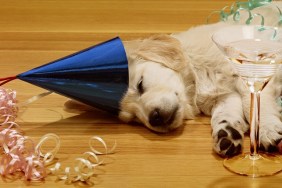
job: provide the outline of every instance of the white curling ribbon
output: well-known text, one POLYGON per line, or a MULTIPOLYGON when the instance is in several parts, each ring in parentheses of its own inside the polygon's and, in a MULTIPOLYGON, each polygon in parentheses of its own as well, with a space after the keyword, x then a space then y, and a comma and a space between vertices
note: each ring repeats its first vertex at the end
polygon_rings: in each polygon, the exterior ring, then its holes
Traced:
POLYGON ((79 181, 78 180, 84 181, 90 178, 94 173, 94 169, 91 162, 90 161, 83 158, 78 158, 75 160, 79 162, 78 163, 75 167, 74 169, 76 173, 77 177, 73 180, 75 181, 79 181))
POLYGON ((65 170, 65 178, 66 180, 70 179, 70 167, 66 167, 65 170))
POLYGON ((73 174, 71 173, 71 169, 70 167, 66 167, 64 171, 64 174, 60 175, 59 173, 60 169, 60 163, 56 163, 55 167, 51 168, 50 169, 51 173, 57 176, 57 178, 62 180, 66 180, 70 182, 83 181, 87 181, 94 173, 94 167, 97 166, 98 166, 98 164, 94 164, 89 161, 89 160, 82 158, 76 158, 77 163, 75 165, 73 169, 73 174))
POLYGON ((108 149, 108 147, 103 139, 97 136, 94 136, 89 139, 89 143, 90 149, 93 151, 90 151, 83 153, 83 158, 75 158, 76 162, 72 171, 72 173, 70 167, 65 168, 63 173, 60 173, 61 164, 60 163, 56 163, 54 167, 49 169, 52 174, 57 176, 57 178, 61 180, 65 180, 69 182, 84 181, 82 182, 86 181, 93 176, 95 167, 99 166, 99 165, 103 164, 103 160, 99 160, 98 156, 96 155, 109 154, 113 153, 115 148, 116 148, 116 140, 112 148, 108 149), (92 141, 94 141, 95 140, 101 143, 105 150, 105 152, 101 152, 93 148, 92 141))
MULTIPOLYGON (((57 172, 53 173, 53 174, 57 176, 58 179, 63 180, 69 180, 70 178, 70 167, 66 167, 63 175, 59 175, 58 171, 59 173, 59 168, 60 168, 59 166, 58 168, 55 170, 57 172)), ((59 164, 59 165, 60 166, 61 165, 60 164, 61 163, 56 163, 59 164)))
POLYGON ((50 168, 49 169, 51 173, 52 174, 57 176, 58 174, 59 168, 60 170, 61 164, 58 162, 57 162, 54 167, 50 168))
POLYGON ((110 154, 114 153, 114 149, 115 150, 117 143, 116 145, 116 140, 115 142, 111 149, 108 150, 108 148, 105 142, 102 138, 97 136, 94 136, 90 138, 89 143, 90 149, 96 154, 101 155, 106 154, 110 154), (92 141, 95 140, 96 140, 100 142, 103 146, 105 150, 105 152, 101 152, 97 150, 92 146, 92 141))
POLYGON ((26 101, 16 105, 18 106, 16 107, 21 107, 26 106, 44 97, 53 93, 54 92, 48 91, 46 92, 42 92, 44 93, 39 94, 28 99, 26 101))
POLYGON ((44 163, 47 164, 51 162, 54 158, 58 151, 60 147, 60 141, 59 137, 55 134, 51 133, 44 135, 40 140, 38 144, 36 145, 35 150, 37 153, 38 151, 39 156, 44 158, 43 159, 44 163), (42 146, 44 142, 49 141, 47 140, 51 140, 55 141, 55 147, 50 151, 44 154, 41 149, 42 146))
POLYGON ((93 152, 86 152, 83 154, 86 158, 87 159, 92 163, 92 167, 95 167, 103 163, 103 159, 101 162, 99 159, 97 155, 93 152), (92 158, 96 160, 93 162, 94 161, 90 159, 92 158))
POLYGON ((49 163, 54 159, 55 155, 49 152, 48 152, 44 155, 43 160, 47 165, 49 163))
POLYGON ((63 174, 60 174, 60 171, 61 165, 58 161, 53 168, 49 168, 49 169, 51 173, 52 174, 56 176, 57 176, 58 179, 63 180, 67 180, 71 179, 70 176, 70 167, 66 167, 63 174))

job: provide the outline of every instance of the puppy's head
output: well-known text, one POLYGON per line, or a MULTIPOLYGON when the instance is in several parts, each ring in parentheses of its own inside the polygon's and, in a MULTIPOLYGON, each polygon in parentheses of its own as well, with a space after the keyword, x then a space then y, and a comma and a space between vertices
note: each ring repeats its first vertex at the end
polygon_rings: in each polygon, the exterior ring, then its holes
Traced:
POLYGON ((161 132, 167 132, 182 125, 185 118, 193 118, 194 114, 197 110, 195 102, 195 94, 196 90, 195 81, 195 75, 189 63, 183 53, 179 41, 172 37, 167 35, 159 35, 143 40, 130 41, 125 43, 125 47, 129 63, 129 87, 121 102, 121 110, 119 117, 126 122, 135 121, 143 123, 145 126, 154 131, 161 132))

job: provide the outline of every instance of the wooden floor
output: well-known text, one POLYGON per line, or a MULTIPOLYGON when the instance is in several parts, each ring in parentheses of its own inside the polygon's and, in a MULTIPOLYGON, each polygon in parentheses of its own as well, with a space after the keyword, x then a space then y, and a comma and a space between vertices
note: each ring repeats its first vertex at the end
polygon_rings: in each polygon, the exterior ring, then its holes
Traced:
MULTIPOLYGON (((76 183, 69 185, 62 181, 57 181, 55 176, 48 176, 44 182, 34 184, 33 186, 51 187, 131 187, 135 188, 162 187, 207 187, 211 188, 224 187, 282 187, 282 173, 271 177, 253 179, 236 175, 226 170, 222 164, 222 159, 212 152, 210 117, 199 117, 194 120, 185 121, 185 127, 169 134, 161 135, 154 133, 141 126, 124 124, 115 117, 101 111, 84 112, 80 110, 65 109, 66 98, 56 94, 51 94, 21 109, 17 121, 27 136, 31 137, 36 143, 45 133, 55 133, 61 138, 61 148, 57 156, 56 156, 63 166, 71 166, 76 158, 81 157, 82 153, 89 150, 88 139, 94 135, 100 136, 111 145, 115 139, 117 143, 116 153, 108 156, 108 163, 97 168, 95 175, 86 183, 76 183)), ((227 5, 231 5, 234 0, 174 0, 133 1, 127 0, 37 0, 18 0, 10 1, 0 0, 0 63, 1 77, 15 75, 102 41, 112 38, 118 35, 124 40, 148 36, 155 33, 168 33, 186 30, 195 25, 204 24, 208 15, 215 10, 219 10, 227 5)), ((18 80, 16 80, 4 86, 16 90, 19 102, 23 102, 31 97, 46 91, 37 87, 18 80)), ((12 180, 3 177, 0 181, 0 187, 23 187, 33 185, 20 179, 12 180)), ((248 138, 245 142, 245 150, 248 151, 248 138)))

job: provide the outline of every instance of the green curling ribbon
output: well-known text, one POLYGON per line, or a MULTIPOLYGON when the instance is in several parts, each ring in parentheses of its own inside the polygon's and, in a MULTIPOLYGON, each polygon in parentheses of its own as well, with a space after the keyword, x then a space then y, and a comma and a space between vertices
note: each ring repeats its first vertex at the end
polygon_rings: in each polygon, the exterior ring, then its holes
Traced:
MULTIPOLYGON (((264 23, 264 16, 258 13, 252 13, 252 10, 256 8, 271 4, 272 0, 250 0, 246 2, 238 1, 236 2, 231 5, 230 8, 229 12, 225 10, 230 6, 225 6, 225 7, 218 11, 214 11, 209 15, 207 19, 207 23, 209 23, 209 21, 212 15, 217 14, 219 15, 220 19, 220 21, 227 21, 228 17, 231 16, 232 16, 234 21, 239 21, 240 19, 240 12, 243 11, 247 11, 249 14, 249 16, 245 22, 247 25, 251 24, 252 20, 256 17, 260 17, 261 19, 261 24, 263 27, 264 23)), ((282 23, 282 13, 278 6, 272 5, 276 7, 279 13, 279 20, 278 24, 281 25, 282 23)))

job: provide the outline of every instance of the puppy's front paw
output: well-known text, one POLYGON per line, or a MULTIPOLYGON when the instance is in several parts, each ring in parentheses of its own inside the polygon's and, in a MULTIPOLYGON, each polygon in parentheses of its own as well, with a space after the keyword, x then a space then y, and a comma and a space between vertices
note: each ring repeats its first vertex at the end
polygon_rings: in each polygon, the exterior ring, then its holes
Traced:
POLYGON ((278 152, 276 151, 282 152, 281 144, 282 136, 282 125, 280 121, 278 124, 274 122, 268 122, 267 125, 263 123, 261 124, 260 131, 260 150, 262 150, 268 152, 278 152))
POLYGON ((214 149, 217 153, 223 157, 228 157, 236 155, 240 153, 241 153, 243 144, 243 132, 239 130, 238 126, 234 126, 229 122, 225 120, 224 120, 219 123, 220 125, 218 129, 213 131, 214 149))

